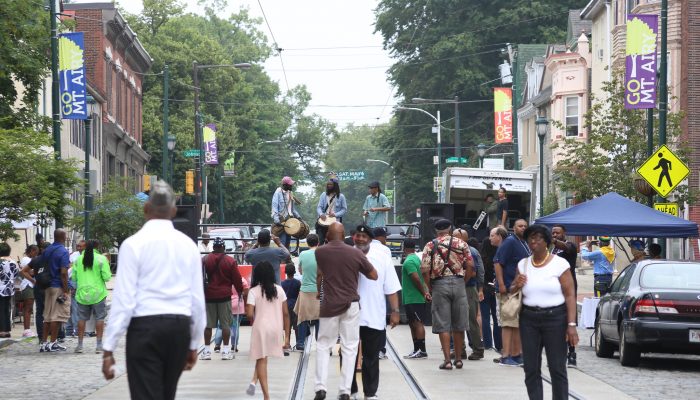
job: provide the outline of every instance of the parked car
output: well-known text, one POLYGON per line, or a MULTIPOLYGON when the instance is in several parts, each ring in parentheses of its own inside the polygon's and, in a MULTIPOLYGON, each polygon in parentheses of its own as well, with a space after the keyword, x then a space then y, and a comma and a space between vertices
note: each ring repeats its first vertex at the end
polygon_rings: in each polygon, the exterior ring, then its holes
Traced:
POLYGON ((595 352, 598 357, 612 357, 615 350, 619 350, 620 363, 624 366, 638 366, 641 353, 652 352, 669 353, 700 354, 700 262, 662 260, 643 260, 626 267, 611 285, 609 293, 602 297, 596 309, 595 336, 595 352))
POLYGON ((253 243, 246 239, 247 232, 246 232, 245 228, 239 227, 227 227, 225 228, 221 228, 213 229, 208 232, 212 240, 217 237, 219 237, 223 239, 226 246, 226 252, 231 253, 238 263, 243 263, 243 253, 248 250, 253 243))

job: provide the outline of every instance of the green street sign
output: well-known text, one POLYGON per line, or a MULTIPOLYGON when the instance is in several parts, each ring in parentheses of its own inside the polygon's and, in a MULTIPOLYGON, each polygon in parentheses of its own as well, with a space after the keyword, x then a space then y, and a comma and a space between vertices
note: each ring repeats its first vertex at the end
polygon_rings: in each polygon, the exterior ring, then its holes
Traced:
POLYGON ((364 171, 338 171, 336 174, 339 180, 342 181, 358 181, 365 180, 366 178, 366 172, 364 171))
POLYGON ((190 149, 188 150, 183 151, 183 156, 188 158, 201 156, 203 152, 196 149, 190 149))
POLYGON ((448 159, 447 157, 446 163, 451 164, 467 164, 468 159, 465 157, 458 157, 460 158, 454 157, 449 157, 448 159))

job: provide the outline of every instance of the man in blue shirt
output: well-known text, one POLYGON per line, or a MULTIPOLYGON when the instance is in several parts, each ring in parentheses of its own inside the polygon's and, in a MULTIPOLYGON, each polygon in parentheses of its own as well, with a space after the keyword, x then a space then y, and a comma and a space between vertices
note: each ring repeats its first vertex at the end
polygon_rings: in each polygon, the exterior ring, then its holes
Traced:
MULTIPOLYGON (((506 238, 498 249, 493 259, 496 275, 496 289, 499 293, 497 297, 500 308, 506 299, 511 285, 515 277, 518 263, 524 258, 528 257, 532 253, 523 237, 524 231, 528 228, 528 223, 523 219, 518 219, 514 225, 514 234, 506 238)), ((512 366, 522 365, 521 344, 519 332, 519 321, 517 317, 512 319, 506 319, 502 318, 502 314, 499 310, 500 325, 502 329, 503 348, 502 353, 502 357, 498 361, 501 365, 512 366)))
POLYGON ((391 209, 391 206, 386 196, 381 191, 379 182, 375 181, 368 186, 370 194, 367 196, 363 205, 363 216, 366 217, 366 223, 370 228, 385 227, 387 223, 388 213, 391 209))
POLYGON ((54 233, 55 241, 43 252, 43 261, 50 269, 52 277, 49 286, 45 291, 45 300, 43 316, 44 320, 43 329, 40 347, 40 352, 66 351, 65 347, 58 343, 57 339, 60 327, 63 323, 67 322, 70 317, 71 294, 68 284, 68 271, 70 264, 69 253, 65 246, 66 236, 66 232, 61 229, 57 229, 54 233), (48 342, 49 333, 53 342, 48 342))
POLYGON ((588 241, 585 248, 582 249, 581 254, 582 259, 593 262, 594 278, 594 292, 596 297, 600 297, 607 293, 612 279, 614 268, 613 264, 615 259, 615 253, 613 248, 610 244, 611 240, 610 236, 599 236, 600 249, 593 251, 592 246, 594 242, 588 241))

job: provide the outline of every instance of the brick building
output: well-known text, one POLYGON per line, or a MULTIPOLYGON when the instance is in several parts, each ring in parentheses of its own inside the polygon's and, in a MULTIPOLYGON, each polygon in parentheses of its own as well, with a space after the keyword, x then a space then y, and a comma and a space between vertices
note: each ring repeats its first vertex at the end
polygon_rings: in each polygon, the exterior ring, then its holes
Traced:
MULTIPOLYGON (((112 3, 71 3, 63 5, 64 13, 74 17, 76 24, 75 32, 84 32, 85 61, 88 89, 97 102, 91 110, 96 120, 93 124, 93 138, 94 160, 101 165, 98 180, 98 188, 114 177, 127 177, 133 179, 136 184, 134 189, 142 187, 142 179, 150 156, 142 149, 142 90, 143 74, 149 70, 153 61, 123 17, 112 3)), ((62 136, 64 141, 69 140, 73 146, 81 147, 84 134, 82 123, 74 122, 65 122, 62 136)))

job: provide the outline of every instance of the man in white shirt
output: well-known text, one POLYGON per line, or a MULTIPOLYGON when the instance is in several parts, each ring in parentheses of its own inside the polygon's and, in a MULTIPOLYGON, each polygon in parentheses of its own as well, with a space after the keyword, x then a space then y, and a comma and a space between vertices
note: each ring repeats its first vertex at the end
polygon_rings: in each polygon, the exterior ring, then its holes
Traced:
MULTIPOLYGON (((393 329, 400 321, 398 293, 402 288, 393 265, 392 258, 379 248, 370 245, 373 234, 371 228, 365 225, 357 226, 354 238, 355 247, 361 250, 376 270, 378 276, 378 280, 370 280, 361 275, 358 288, 360 299, 360 338, 362 345, 362 379, 364 398, 369 400, 378 399, 377 392, 379 381, 379 353, 386 340, 386 300, 388 299, 391 309, 390 325, 393 329)), ((356 381, 354 378, 350 392, 356 393, 358 389, 356 381)))
POLYGON ((213 247, 211 243, 210 242, 210 237, 209 233, 203 233, 202 236, 202 240, 199 244, 198 246, 199 252, 204 254, 205 255, 210 253, 213 252, 213 247))
POLYGON ((189 237, 175 229, 171 220, 176 214, 175 198, 169 185, 161 181, 152 186, 150 197, 143 207, 147 222, 139 231, 124 241, 119 250, 118 261, 118 274, 103 346, 104 350, 102 371, 106 379, 114 378, 114 360, 113 353, 121 336, 127 331, 126 360, 131 399, 174 399, 179 378, 183 370, 190 370, 196 362, 198 347, 202 340, 206 319, 201 259, 197 246, 189 237))

